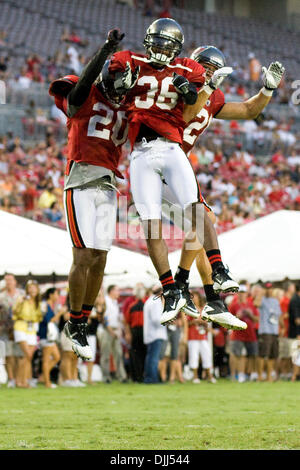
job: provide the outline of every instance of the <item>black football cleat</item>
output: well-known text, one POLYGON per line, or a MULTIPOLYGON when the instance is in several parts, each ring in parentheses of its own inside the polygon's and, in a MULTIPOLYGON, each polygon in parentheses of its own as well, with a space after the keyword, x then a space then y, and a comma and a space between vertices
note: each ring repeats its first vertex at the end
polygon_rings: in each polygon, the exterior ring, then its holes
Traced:
POLYGON ((228 329, 237 330, 243 330, 247 329, 247 324, 239 319, 234 315, 229 312, 222 300, 215 300, 213 301, 209 301, 204 307, 201 313, 202 320, 214 322, 228 329))
POLYGON ((87 323, 79 323, 77 324, 69 321, 65 324, 64 329, 65 335, 69 338, 72 343, 72 348, 76 355, 84 360, 90 360, 92 357, 92 351, 88 343, 87 338, 87 323))
POLYGON ((214 291, 218 293, 223 292, 223 293, 230 292, 238 292, 239 288, 239 284, 231 278, 228 274, 229 270, 222 266, 214 270, 212 274, 212 278, 214 282, 213 287, 214 291))
POLYGON ((192 295, 189 290, 189 286, 188 283, 184 283, 177 281, 176 280, 176 285, 179 289, 181 291, 182 295, 186 300, 186 302, 185 306, 181 309, 185 314, 194 318, 198 318, 200 317, 200 313, 197 309, 193 301, 192 300, 192 295))
POLYGON ((170 289, 167 291, 162 293, 165 301, 164 308, 160 321, 162 325, 169 324, 175 320, 179 312, 186 304, 186 300, 183 296, 181 290, 177 289, 170 289))

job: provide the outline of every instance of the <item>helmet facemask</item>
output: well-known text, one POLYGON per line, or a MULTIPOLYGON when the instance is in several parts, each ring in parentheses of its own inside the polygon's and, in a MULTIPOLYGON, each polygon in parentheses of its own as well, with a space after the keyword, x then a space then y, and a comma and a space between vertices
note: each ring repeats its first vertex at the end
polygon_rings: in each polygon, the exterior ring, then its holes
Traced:
POLYGON ((208 62, 200 61, 198 62, 204 67, 205 71, 205 84, 207 84, 211 78, 214 72, 220 68, 208 62))
POLYGON ((182 48, 182 44, 178 41, 166 36, 161 35, 147 34, 144 41, 144 46, 151 62, 163 66, 170 64, 180 53, 182 48))

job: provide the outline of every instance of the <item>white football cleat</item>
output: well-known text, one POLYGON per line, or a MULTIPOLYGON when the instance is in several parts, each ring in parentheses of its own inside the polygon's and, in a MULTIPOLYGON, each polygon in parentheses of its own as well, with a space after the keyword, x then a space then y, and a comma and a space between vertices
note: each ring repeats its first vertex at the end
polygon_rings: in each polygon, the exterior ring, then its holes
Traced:
POLYGON ((228 329, 239 330, 243 330, 247 329, 247 324, 239 319, 228 311, 225 305, 222 300, 215 300, 207 303, 204 307, 201 313, 201 316, 203 320, 214 322, 228 329))
POLYGON ((218 293, 223 292, 238 292, 239 290, 239 284, 231 278, 228 274, 229 270, 223 267, 220 267, 214 271, 212 275, 212 278, 214 282, 213 287, 214 291, 218 293))

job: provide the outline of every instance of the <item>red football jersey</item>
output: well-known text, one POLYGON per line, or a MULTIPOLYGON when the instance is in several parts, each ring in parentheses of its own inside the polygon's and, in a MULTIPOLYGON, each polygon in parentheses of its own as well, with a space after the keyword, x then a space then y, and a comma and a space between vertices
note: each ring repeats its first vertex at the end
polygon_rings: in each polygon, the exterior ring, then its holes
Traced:
MULTIPOLYGON (((84 162, 93 165, 105 167, 113 171, 117 176, 122 177, 121 173, 117 169, 118 164, 121 156, 121 146, 126 141, 128 132, 128 123, 123 108, 115 106, 105 98, 97 87, 92 85, 90 93, 88 97, 84 103, 72 117, 68 117, 67 121, 68 135, 68 153, 67 157, 69 161, 84 162)), ((67 99, 56 95, 55 100, 57 107, 67 115, 67 99)))
MULTIPOLYGON (((255 328, 256 323, 245 314, 241 315, 241 320, 247 323, 247 329, 238 331, 239 330, 233 330, 231 333, 231 340, 236 340, 246 342, 255 342, 257 339, 256 335, 255 328)), ((240 303, 237 299, 233 299, 232 303, 229 306, 229 310, 232 314, 236 315, 237 313, 247 309, 251 310, 252 314, 259 317, 259 312, 257 308, 252 304, 251 298, 244 303, 240 303)))
POLYGON ((188 340, 207 340, 207 333, 205 327, 201 325, 189 325, 188 330, 188 340))
POLYGON ((150 63, 149 59, 144 55, 128 51, 122 51, 114 54, 111 59, 109 70, 113 72, 124 70, 128 61, 133 71, 138 65, 140 69, 138 81, 132 90, 130 90, 126 96, 127 114, 129 122, 129 138, 132 146, 134 143, 142 123, 153 129, 159 134, 171 141, 182 143, 183 131, 186 124, 182 117, 183 113, 184 103, 182 98, 173 85, 172 82, 174 72, 183 76, 196 85, 198 90, 201 88, 205 80, 205 70, 201 65, 189 58, 177 58, 170 64, 158 69, 154 68, 150 63))
POLYGON ((206 104, 194 119, 188 124, 184 130, 183 141, 183 150, 187 153, 191 150, 195 143, 197 139, 204 131, 210 124, 212 119, 221 109, 225 103, 225 98, 223 92, 218 89, 212 93, 209 99, 206 104))

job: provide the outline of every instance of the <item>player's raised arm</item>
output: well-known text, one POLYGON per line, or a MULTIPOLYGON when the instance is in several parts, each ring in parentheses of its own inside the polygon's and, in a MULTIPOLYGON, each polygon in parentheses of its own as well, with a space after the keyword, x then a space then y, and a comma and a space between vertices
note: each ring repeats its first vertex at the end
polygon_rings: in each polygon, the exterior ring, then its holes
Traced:
POLYGON ((109 31, 106 42, 103 46, 93 57, 86 66, 82 72, 78 81, 76 85, 70 92, 68 96, 68 100, 69 104, 77 107, 81 106, 87 98, 90 92, 91 87, 99 75, 108 56, 115 51, 119 43, 124 37, 124 33, 121 33, 118 29, 114 29, 109 31))
POLYGON ((263 75, 262 79, 263 81, 263 87, 258 94, 243 102, 230 102, 225 104, 219 112, 214 117, 218 119, 255 119, 263 110, 267 105, 271 99, 273 92, 278 86, 281 80, 285 70, 281 63, 277 62, 272 62, 267 70, 264 66, 262 69, 263 75))
POLYGON ((224 79, 234 70, 230 67, 221 67, 213 73, 212 77, 206 85, 200 90, 196 103, 192 106, 185 106, 183 114, 183 118, 187 123, 194 119, 201 110, 205 105, 211 94, 218 88, 219 88, 224 79))

